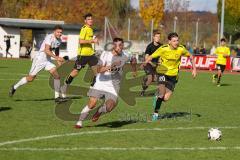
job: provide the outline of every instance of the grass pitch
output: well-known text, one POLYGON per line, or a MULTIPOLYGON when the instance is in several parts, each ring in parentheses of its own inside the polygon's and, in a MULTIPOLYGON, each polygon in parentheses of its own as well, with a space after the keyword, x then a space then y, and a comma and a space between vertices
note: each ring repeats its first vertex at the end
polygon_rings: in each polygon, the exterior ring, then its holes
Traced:
MULTIPOLYGON (((222 86, 218 87, 211 83, 211 73, 199 73, 197 78, 193 80, 190 72, 181 72, 179 81, 176 87, 173 97, 166 103, 162 106, 161 111, 162 119, 155 122, 148 122, 153 109, 151 96, 145 97, 136 96, 132 98, 136 100, 133 106, 129 105, 129 98, 126 92, 122 91, 123 99, 120 98, 117 108, 112 113, 102 116, 96 124, 89 121, 84 122, 85 128, 79 130, 73 128, 76 119, 79 113, 89 99, 84 95, 86 91, 81 86, 86 88, 89 84, 87 80, 83 80, 86 69, 82 71, 78 78, 74 79, 71 100, 66 104, 56 105, 53 99, 53 91, 50 86, 49 74, 46 72, 41 72, 36 81, 32 83, 19 88, 13 98, 8 98, 8 91, 11 85, 16 82, 29 71, 31 64, 31 60, 7 60, 1 59, 0 66, 0 159, 4 160, 31 159, 39 160, 44 159, 82 159, 137 159, 160 159, 177 160, 196 159, 200 160, 225 159, 238 160, 240 155, 240 102, 239 98, 240 84, 240 75, 235 75, 225 74, 222 80, 222 86), (207 130, 212 127, 219 127, 223 134, 222 140, 217 142, 207 140, 207 130)), ((137 80, 134 86, 129 86, 125 81, 124 90, 130 88, 131 92, 140 91, 140 84, 137 80)), ((154 85, 149 88, 154 90, 154 85)), ((143 75, 140 71, 138 75, 143 75)), ((131 77, 129 73, 127 78, 131 77)))

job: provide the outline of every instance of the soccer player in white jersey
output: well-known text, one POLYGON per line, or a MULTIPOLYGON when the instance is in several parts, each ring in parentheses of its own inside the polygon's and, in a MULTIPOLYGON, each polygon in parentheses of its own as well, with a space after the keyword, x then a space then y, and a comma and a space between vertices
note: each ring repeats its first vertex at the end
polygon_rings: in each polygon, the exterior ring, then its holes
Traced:
POLYGON ((56 67, 54 63, 52 63, 51 58, 53 58, 57 61, 62 62, 65 60, 63 58, 55 55, 54 53, 55 49, 59 47, 61 43, 61 38, 63 30, 62 26, 56 25, 52 34, 47 35, 42 43, 39 51, 35 56, 33 59, 32 65, 30 71, 28 75, 22 78, 15 84, 11 87, 9 92, 9 96, 12 97, 17 89, 21 86, 33 81, 36 77, 39 72, 44 69, 50 73, 54 78, 55 99, 55 102, 61 102, 65 101, 65 99, 60 97, 60 77, 57 71, 56 67))
POLYGON ((82 123, 87 117, 90 111, 95 108, 98 100, 99 99, 104 96, 105 98, 105 102, 97 111, 93 116, 92 119, 93 122, 97 121, 103 112, 104 113, 111 112, 116 106, 117 104, 118 94, 120 87, 120 83, 123 71, 123 67, 128 60, 127 56, 123 54, 122 50, 124 45, 123 39, 119 38, 114 38, 113 43, 113 50, 111 51, 105 51, 101 54, 100 59, 98 63, 98 67, 97 71, 98 71, 96 78, 96 82, 93 87, 91 87, 88 93, 89 99, 88 103, 82 110, 80 115, 79 120, 75 126, 75 128, 82 128, 83 124, 82 123))

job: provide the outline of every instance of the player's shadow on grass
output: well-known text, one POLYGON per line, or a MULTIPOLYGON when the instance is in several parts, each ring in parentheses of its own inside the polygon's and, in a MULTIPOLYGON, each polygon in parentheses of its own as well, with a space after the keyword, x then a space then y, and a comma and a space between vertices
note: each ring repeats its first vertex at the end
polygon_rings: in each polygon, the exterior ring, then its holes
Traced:
POLYGON ((0 112, 7 111, 13 109, 10 107, 0 107, 0 112))
POLYGON ((172 119, 184 117, 190 117, 194 116, 201 117, 201 115, 199 114, 195 114, 187 112, 176 112, 172 113, 166 113, 159 115, 159 118, 157 119, 172 119))
POLYGON ((113 122, 109 122, 101 124, 96 125, 93 127, 104 127, 113 128, 117 128, 127 125, 135 123, 137 123, 137 121, 111 121, 113 122))
MULTIPOLYGON (((28 100, 21 99, 17 99, 14 101, 53 101, 56 99, 52 98, 45 98, 43 99, 26 99, 28 100)), ((68 100, 75 99, 80 99, 83 97, 79 96, 71 96, 73 97, 68 97, 68 100)))
POLYGON ((221 84, 221 87, 224 86, 222 87, 227 86, 231 86, 231 84, 221 84))

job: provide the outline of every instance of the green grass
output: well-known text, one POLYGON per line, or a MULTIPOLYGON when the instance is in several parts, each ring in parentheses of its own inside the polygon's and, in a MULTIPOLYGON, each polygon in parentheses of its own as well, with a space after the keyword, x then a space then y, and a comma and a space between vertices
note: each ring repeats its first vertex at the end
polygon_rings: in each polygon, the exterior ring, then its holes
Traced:
MULTIPOLYGON (((88 121, 84 122, 85 128, 78 130, 73 128, 75 121, 65 121, 61 119, 55 113, 56 109, 65 105, 56 106, 53 99, 53 93, 48 81, 50 75, 46 72, 41 72, 36 81, 32 83, 19 88, 13 98, 8 98, 8 91, 11 85, 20 79, 24 74, 28 72, 31 66, 31 60, 1 60, 0 65, 0 144, 4 142, 45 136, 58 135, 63 135, 71 133, 76 133, 76 135, 72 135, 8 144, 0 146, 0 159, 33 159, 37 160, 44 159, 107 159, 159 159, 174 160, 199 159, 197 160, 228 159, 235 160, 239 159, 240 154, 240 150, 235 148, 240 146, 240 116, 239 102, 240 79, 239 75, 231 75, 225 74, 222 80, 223 86, 217 87, 211 83, 211 73, 200 73, 196 80, 192 80, 190 72, 181 72, 179 82, 176 87, 174 94, 170 100, 161 107, 161 114, 170 115, 174 113, 178 117, 171 117, 154 122, 147 122, 152 111, 152 97, 136 97, 136 105, 130 106, 120 98, 117 108, 112 113, 105 115, 96 123, 88 121), (219 127, 223 134, 223 141, 215 142, 207 140, 207 132, 209 127, 219 127), (159 147, 163 150, 128 150, 139 147, 146 148, 159 147), (210 150, 209 147, 226 147, 225 150, 210 150), (102 150, 106 147, 111 148, 124 148, 127 150, 102 150), (13 148, 19 149, 27 148, 43 149, 41 150, 13 150, 13 148), (173 150, 173 148, 195 148, 195 150, 173 150), (55 149, 63 148, 61 150, 46 150, 50 148, 55 149), (91 150, 83 150, 83 148, 96 148, 91 150), (220 128, 233 126, 237 128, 220 128), (179 127, 188 128, 190 129, 179 129, 179 127), (199 148, 205 148, 205 150, 199 150, 199 148)), ((75 119, 88 100, 86 96, 80 97, 82 90, 76 90, 77 96, 71 100, 73 102, 69 110, 72 115, 75 119)), ((73 85, 80 85, 84 87, 90 83, 82 81, 85 70, 74 80, 73 85)), ((130 88, 131 91, 140 91, 140 82, 137 80, 135 86, 128 86, 128 82, 123 89, 130 88)), ((129 96, 123 90, 124 96, 129 96)), ((129 80, 130 74, 127 75, 129 80)), ((154 89, 153 85, 150 89, 154 89)))

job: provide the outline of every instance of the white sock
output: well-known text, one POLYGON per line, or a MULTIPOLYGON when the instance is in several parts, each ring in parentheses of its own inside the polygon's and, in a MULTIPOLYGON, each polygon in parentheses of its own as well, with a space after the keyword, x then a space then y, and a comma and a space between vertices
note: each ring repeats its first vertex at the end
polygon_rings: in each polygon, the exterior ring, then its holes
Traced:
POLYGON ((86 105, 81 112, 79 119, 79 121, 82 121, 86 119, 88 115, 91 110, 88 106, 89 105, 86 105))
POLYGON ((60 95, 60 80, 58 79, 54 79, 54 86, 55 94, 55 98, 58 98, 60 95))
POLYGON ((19 82, 14 85, 14 89, 16 89, 21 86, 27 83, 28 82, 26 78, 27 77, 23 77, 20 81, 17 81, 19 82))
POLYGON ((69 85, 65 84, 59 89, 61 90, 61 94, 62 98, 66 98, 66 96, 67 86, 69 85))
POLYGON ((106 105, 104 105, 98 109, 98 112, 101 113, 107 113, 106 105))
POLYGON ((76 125, 81 126, 82 126, 82 121, 78 121, 76 124, 76 125))

